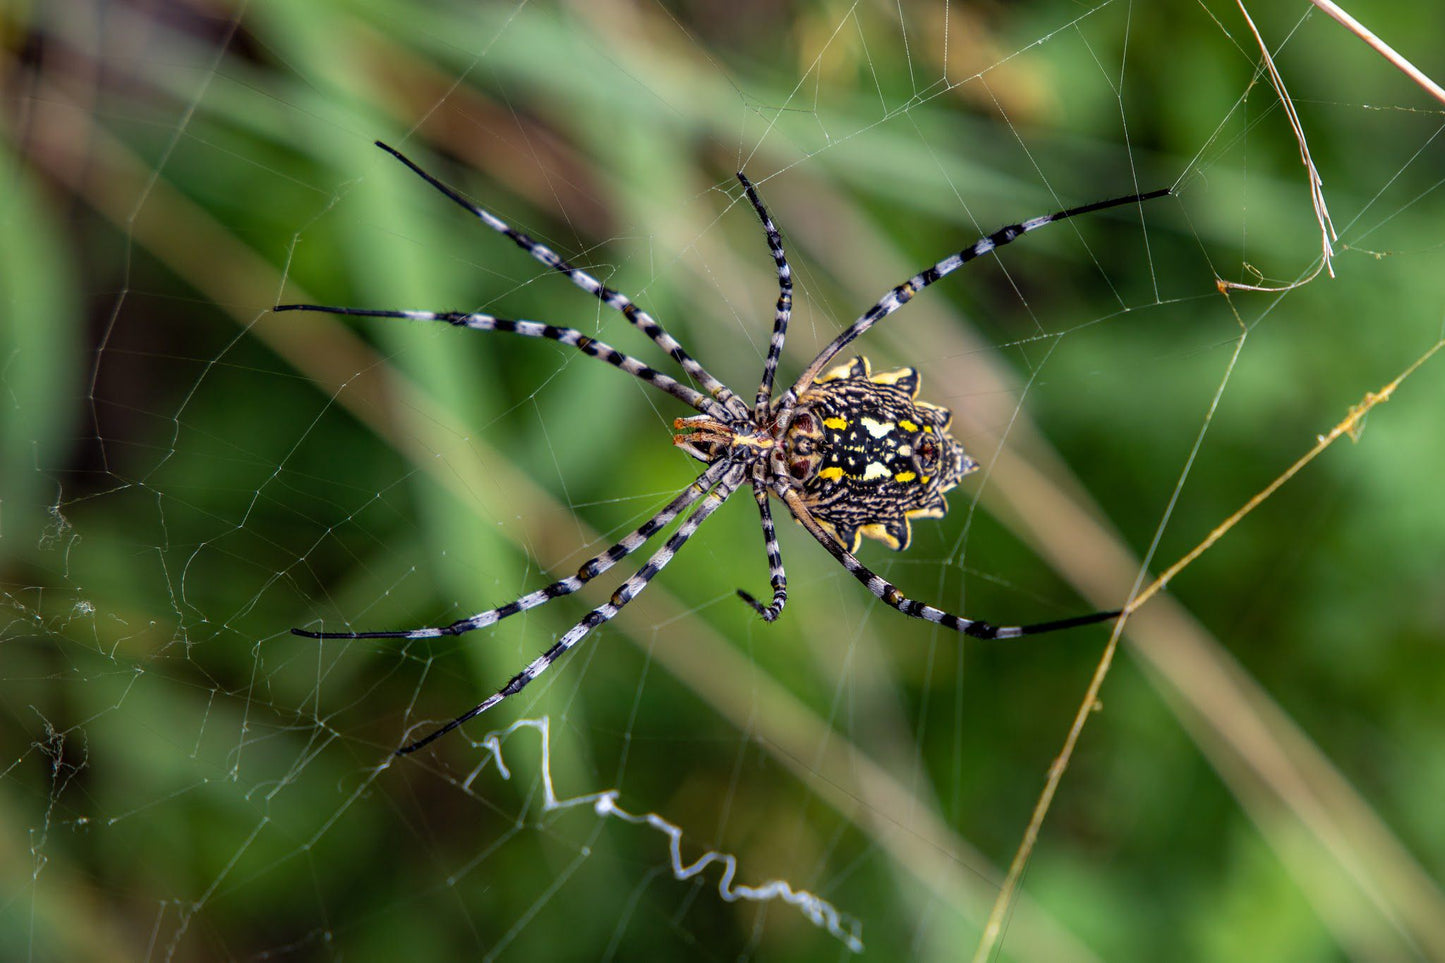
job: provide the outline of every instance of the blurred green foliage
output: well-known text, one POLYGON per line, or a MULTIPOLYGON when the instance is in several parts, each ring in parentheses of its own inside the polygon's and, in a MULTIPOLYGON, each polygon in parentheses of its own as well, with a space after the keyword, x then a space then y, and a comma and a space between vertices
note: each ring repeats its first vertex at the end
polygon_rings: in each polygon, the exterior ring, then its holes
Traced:
MULTIPOLYGON (((375 629, 442 623, 545 585, 641 522, 692 476, 668 438, 678 404, 557 345, 422 325, 269 312, 278 301, 478 310, 575 326, 664 367, 627 323, 515 250, 370 145, 379 137, 641 302, 746 398, 761 370, 775 290, 763 240, 731 177, 746 168, 783 229, 800 287, 785 378, 884 289, 998 224, 1137 189, 1173 185, 1177 198, 1044 231, 932 288, 861 346, 879 364, 914 364, 988 472, 972 477, 904 556, 870 547, 864 559, 917 596, 993 622, 1033 622, 1124 601, 1079 594, 1116 549, 1161 571, 1442 336, 1442 109, 1333 23, 1301 6, 1253 11, 1296 103, 1340 235, 1335 272, 1283 294, 1217 293, 1215 277, 1280 286, 1310 274, 1320 247, 1297 146, 1236 5, 841 3, 88 2, 63 0, 2 10, 5 186, 0 193, 0 802, 0 957, 11 959, 841 958, 847 950, 790 907, 719 900, 716 867, 690 883, 671 879, 664 836, 581 810, 543 814, 537 743, 525 733, 505 743, 510 782, 462 735, 400 762, 389 756, 411 727, 456 714, 509 677, 611 589, 588 592, 445 644, 303 642, 290 626, 375 629), (1030 466, 1106 527, 1090 535, 1033 512, 1010 460, 1030 466)), ((1050 815, 1001 946, 1005 958, 1303 959, 1442 955, 1445 573, 1441 364, 1436 360, 1176 579, 1115 667, 1050 815)), ((791 524, 782 527, 793 596, 782 621, 762 626, 732 595, 767 584, 754 507, 746 496, 726 506, 631 609, 469 735, 548 712, 558 794, 620 789, 620 806, 680 824, 689 861, 712 847, 739 856, 738 883, 787 878, 859 920, 869 957, 955 959, 971 950, 1107 636, 1098 629, 1007 645, 964 642, 882 608, 791 524)), ((1370 24, 1438 78, 1445 10, 1395 1, 1370 7, 1370 24)))

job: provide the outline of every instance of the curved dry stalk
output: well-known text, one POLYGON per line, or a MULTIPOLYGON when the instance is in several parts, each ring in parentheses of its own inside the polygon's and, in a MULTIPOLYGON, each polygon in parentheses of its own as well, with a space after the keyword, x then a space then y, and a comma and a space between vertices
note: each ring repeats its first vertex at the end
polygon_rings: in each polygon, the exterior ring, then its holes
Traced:
POLYGON ((1258 45, 1264 65, 1282 105, 1298 144, 1302 163, 1307 171, 1311 201, 1321 232, 1321 261, 1312 272, 1302 279, 1283 286, 1252 285, 1218 279, 1217 284, 1222 294, 1232 289, 1260 292, 1284 292, 1310 282, 1323 270, 1334 276, 1332 243, 1338 239, 1325 202, 1321 178, 1312 158, 1301 122, 1282 78, 1265 43, 1242 0, 1237 0, 1239 8, 1258 45))

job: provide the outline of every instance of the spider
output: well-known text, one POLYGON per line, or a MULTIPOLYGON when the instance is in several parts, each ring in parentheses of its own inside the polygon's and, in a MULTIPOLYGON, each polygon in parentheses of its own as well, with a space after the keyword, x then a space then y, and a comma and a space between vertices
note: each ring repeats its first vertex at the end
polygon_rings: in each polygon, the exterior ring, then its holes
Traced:
POLYGON ((950 411, 918 399, 920 376, 912 367, 876 372, 862 355, 835 365, 839 352, 922 290, 968 262, 1047 224, 1088 213, 1169 195, 1168 188, 1075 207, 1003 227, 893 287, 817 355, 793 384, 774 396, 774 381, 791 314, 793 281, 781 237, 752 183, 741 171, 736 176, 762 225, 776 269, 778 289, 773 329, 759 387, 752 406, 706 370, 662 326, 625 295, 606 286, 437 179, 394 148, 378 141, 377 145, 447 197, 539 261, 622 314, 677 363, 700 391, 576 329, 479 313, 367 309, 306 304, 278 305, 274 310, 443 322, 458 327, 549 339, 606 362, 681 401, 698 413, 675 419, 673 444, 706 466, 696 479, 646 522, 566 577, 502 605, 446 625, 393 631, 340 632, 292 629, 293 634, 314 639, 427 639, 464 634, 577 591, 640 548, 682 514, 689 513, 660 548, 603 603, 594 608, 499 690, 451 721, 397 750, 397 755, 414 752, 517 693, 643 591, 712 513, 745 484, 750 484, 759 512, 773 595, 767 605, 740 588, 736 593, 768 623, 778 619, 787 601, 787 582, 769 500, 778 497, 801 526, 877 598, 900 612, 976 638, 1002 640, 1113 620, 1118 610, 1020 626, 1002 626, 956 615, 910 598, 855 557, 864 536, 901 551, 909 545, 912 519, 943 517, 948 507, 944 496, 978 465, 949 433, 950 411))

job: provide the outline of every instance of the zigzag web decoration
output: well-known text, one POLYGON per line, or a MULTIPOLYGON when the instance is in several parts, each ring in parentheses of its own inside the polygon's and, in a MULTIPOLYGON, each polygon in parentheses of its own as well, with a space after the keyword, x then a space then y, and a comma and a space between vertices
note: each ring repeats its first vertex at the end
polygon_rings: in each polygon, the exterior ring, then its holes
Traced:
MULTIPOLYGON (((719 896, 728 903, 743 900, 758 902, 779 900, 796 908, 815 925, 824 929, 857 954, 865 948, 860 935, 861 922, 842 913, 832 904, 809 891, 796 889, 785 880, 774 879, 757 886, 734 883, 738 861, 734 855, 710 850, 691 863, 685 865, 681 851, 683 829, 655 813, 636 814, 621 808, 617 803, 620 790, 612 789, 560 799, 556 794, 550 767, 550 718, 545 716, 539 719, 519 719, 503 730, 487 734, 479 743, 490 755, 503 779, 511 779, 511 773, 502 756, 501 743, 519 729, 530 728, 539 731, 541 742, 541 774, 544 792, 543 813, 590 805, 598 816, 614 817, 634 825, 647 825, 668 837, 672 875, 681 882, 700 874, 712 863, 721 863, 724 868, 717 885, 719 896)), ((485 759, 461 784, 469 792, 474 781, 486 767, 485 759)))

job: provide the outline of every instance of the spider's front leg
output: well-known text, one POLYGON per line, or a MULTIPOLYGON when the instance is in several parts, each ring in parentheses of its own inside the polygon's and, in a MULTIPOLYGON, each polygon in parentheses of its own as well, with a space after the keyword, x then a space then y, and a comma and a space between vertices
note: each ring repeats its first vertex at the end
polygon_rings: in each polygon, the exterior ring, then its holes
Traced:
POLYGON ((784 251, 781 237, 772 219, 753 185, 741 171, 736 174, 761 222, 776 268, 779 292, 776 303, 774 324, 754 409, 754 418, 761 422, 769 413, 775 376, 787 335, 793 299, 793 287, 792 272, 784 251))

